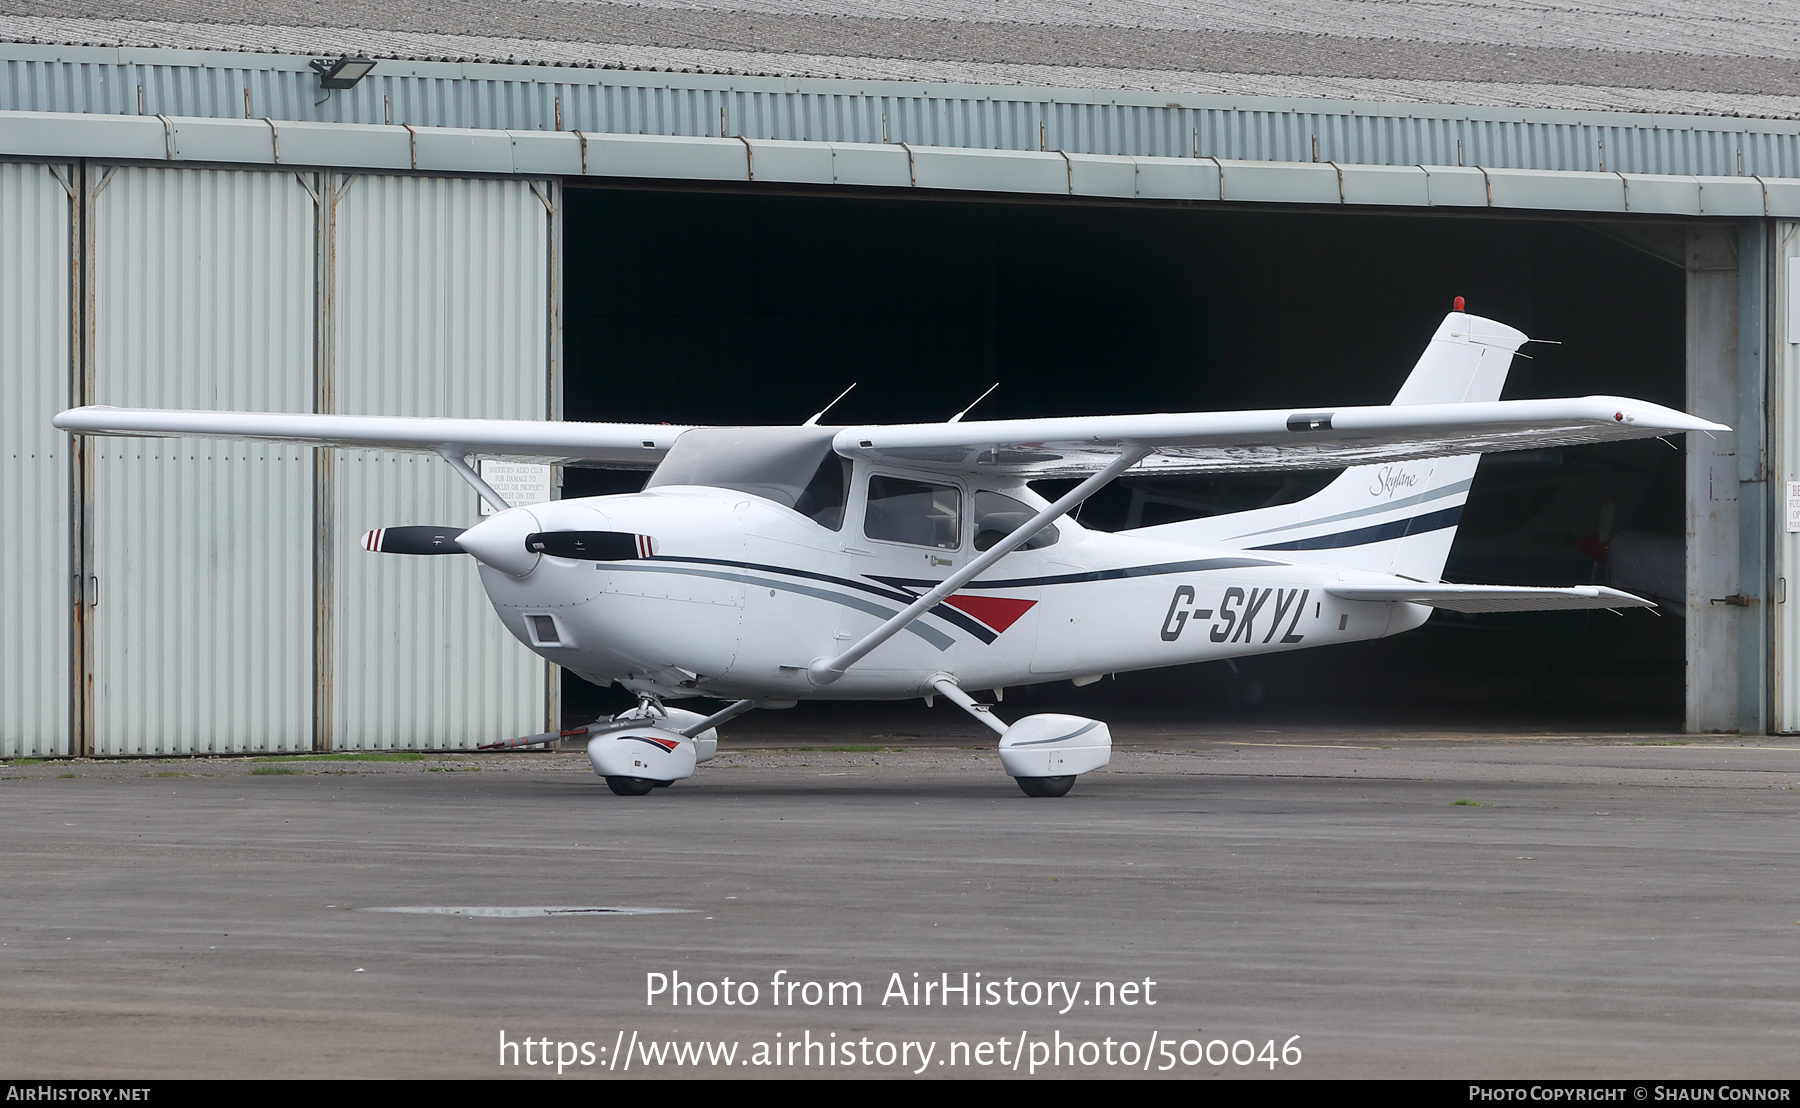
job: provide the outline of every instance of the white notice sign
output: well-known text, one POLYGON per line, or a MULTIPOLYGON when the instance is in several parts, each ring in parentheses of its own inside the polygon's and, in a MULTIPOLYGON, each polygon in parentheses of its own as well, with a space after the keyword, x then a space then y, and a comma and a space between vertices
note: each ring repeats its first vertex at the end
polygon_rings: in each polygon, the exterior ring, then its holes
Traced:
MULTIPOLYGON (((478 471, 483 480, 504 498, 510 507, 519 507, 549 501, 552 497, 552 467, 547 464, 523 463, 489 460, 481 460, 478 466, 478 471)), ((478 496, 480 514, 487 517, 496 511, 487 501, 478 496)))
POLYGON ((1786 482, 1786 531, 1790 533, 1800 533, 1800 482, 1786 482))

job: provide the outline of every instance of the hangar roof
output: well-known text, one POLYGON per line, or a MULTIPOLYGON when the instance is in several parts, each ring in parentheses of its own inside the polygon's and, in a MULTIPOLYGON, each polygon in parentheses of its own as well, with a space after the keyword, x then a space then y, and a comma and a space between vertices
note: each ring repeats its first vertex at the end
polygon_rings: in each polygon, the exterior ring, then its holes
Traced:
POLYGON ((429 4, 366 0, 0 0, 0 42, 150 47, 427 60, 502 62, 644 70, 1313 98, 1800 119, 1800 4, 1792 0, 1669 0, 1646 12, 1605 0, 779 0, 432 0, 429 4))

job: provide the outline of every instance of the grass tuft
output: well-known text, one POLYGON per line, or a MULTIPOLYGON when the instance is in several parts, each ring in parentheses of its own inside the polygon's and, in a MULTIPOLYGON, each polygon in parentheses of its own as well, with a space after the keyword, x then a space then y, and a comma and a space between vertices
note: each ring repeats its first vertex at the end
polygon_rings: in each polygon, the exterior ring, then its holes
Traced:
POLYGON ((1490 803, 1485 803, 1468 799, 1457 799, 1452 802, 1452 806, 1493 807, 1494 805, 1490 803))
POLYGON ((298 775, 303 772, 297 769, 281 767, 263 767, 250 770, 251 775, 298 775))
POLYGON ((423 760, 426 755, 415 752, 376 751, 375 752, 335 753, 273 756, 254 759, 259 763, 332 761, 375 762, 402 762, 423 760))

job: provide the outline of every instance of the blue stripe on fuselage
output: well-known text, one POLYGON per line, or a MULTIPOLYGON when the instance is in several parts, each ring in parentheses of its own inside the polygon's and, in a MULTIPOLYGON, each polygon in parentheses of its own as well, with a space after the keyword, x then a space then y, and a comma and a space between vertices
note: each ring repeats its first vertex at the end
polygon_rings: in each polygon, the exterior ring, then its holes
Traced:
POLYGON ((1336 549, 1369 544, 1456 526, 1463 509, 1462 504, 1446 509, 1380 525, 1252 548, 1258 550, 1288 551, 1336 549))

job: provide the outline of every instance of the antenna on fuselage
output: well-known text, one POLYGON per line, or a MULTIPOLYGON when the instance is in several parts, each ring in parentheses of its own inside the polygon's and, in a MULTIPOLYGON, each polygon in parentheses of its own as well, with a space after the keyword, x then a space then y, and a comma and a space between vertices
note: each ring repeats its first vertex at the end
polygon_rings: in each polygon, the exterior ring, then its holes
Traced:
POLYGON ((816 426, 821 418, 834 406, 856 387, 857 383, 853 382, 850 386, 845 389, 821 410, 803 422, 802 426, 816 426))
POLYGON ((997 381, 969 405, 948 420, 949 423, 956 423, 961 421, 964 416, 995 390, 999 386, 997 381))

